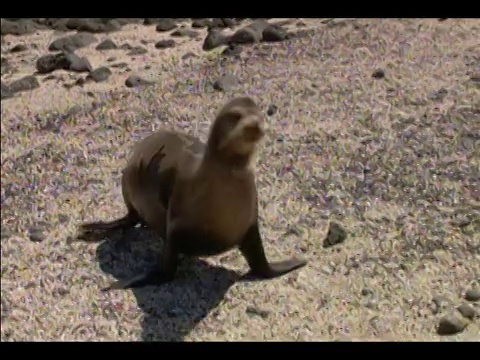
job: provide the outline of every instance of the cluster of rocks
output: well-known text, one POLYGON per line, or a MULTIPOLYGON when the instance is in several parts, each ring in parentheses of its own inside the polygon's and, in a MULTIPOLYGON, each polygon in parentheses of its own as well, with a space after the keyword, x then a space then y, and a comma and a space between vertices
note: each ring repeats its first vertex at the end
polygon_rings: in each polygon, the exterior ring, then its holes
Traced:
MULTIPOLYGON (((437 327, 437 333, 443 336, 454 335, 463 331, 469 324, 469 323, 478 319, 480 315, 477 309, 480 302, 480 286, 474 286, 467 290, 464 297, 466 301, 460 304, 453 310, 442 316, 439 320, 437 327)), ((449 302, 447 298, 440 296, 436 296, 433 300, 435 314, 436 313, 440 312, 445 308, 449 306, 449 302)))
MULTIPOLYGON (((244 18, 197 18, 193 19, 161 18, 132 19, 128 18, 115 19, 111 18, 32 18, 28 19, 14 18, 2 19, 1 28, 2 34, 23 35, 42 29, 51 29, 63 31, 77 30, 77 33, 56 39, 49 45, 48 50, 53 53, 40 56, 36 61, 37 74, 48 74, 58 70, 64 70, 79 73, 87 73, 86 78, 80 78, 73 84, 64 86, 69 87, 77 85, 82 86, 86 81, 104 82, 112 75, 112 71, 106 66, 94 69, 86 57, 81 57, 75 53, 76 50, 99 42, 94 33, 107 33, 120 30, 122 26, 129 24, 138 24, 148 26, 155 26, 157 32, 169 32, 172 39, 160 40, 155 45, 156 49, 173 48, 176 44, 175 38, 185 37, 198 39, 200 35, 198 29, 207 28, 208 32, 202 47, 204 51, 209 51, 222 46, 227 46, 223 52, 224 56, 239 56, 244 45, 262 42, 276 42, 299 36, 305 35, 306 31, 288 32, 279 24, 271 24, 264 18, 254 20, 227 36, 224 32, 224 28, 233 28, 241 24, 244 18), (184 23, 191 21, 190 28, 184 23)), ((32 90, 40 86, 35 76, 31 75, 15 81, 7 85, 2 81, 1 89, 2 99, 10 98, 17 92, 32 90)), ((117 45, 113 40, 108 38, 96 45, 95 50, 100 51, 116 49, 126 50, 129 56, 142 55, 148 53, 147 49, 141 46, 132 46, 128 44, 117 45)), ((220 91, 226 91, 239 84, 237 80, 228 75, 216 80, 213 84, 213 88, 220 91)), ((125 82, 126 87, 144 86, 154 84, 135 75, 131 75, 125 82)), ((12 47, 9 53, 17 53, 27 50, 27 46, 18 44, 12 47)), ((2 56, 2 75, 7 66, 7 60, 2 56)), ((119 67, 123 64, 113 64, 112 67, 119 67)), ((298 26, 302 26, 301 21, 298 26)), ((191 54, 187 56, 196 56, 191 54)))

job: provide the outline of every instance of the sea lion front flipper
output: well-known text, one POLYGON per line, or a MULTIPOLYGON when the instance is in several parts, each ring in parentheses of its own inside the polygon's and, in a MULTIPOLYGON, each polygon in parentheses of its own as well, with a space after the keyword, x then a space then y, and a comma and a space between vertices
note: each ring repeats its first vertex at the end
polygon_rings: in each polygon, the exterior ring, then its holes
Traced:
POLYGON ((294 257, 286 260, 269 263, 266 257, 257 221, 251 227, 245 236, 243 241, 239 248, 248 263, 251 270, 249 274, 250 276, 264 278, 266 279, 278 277, 304 266, 307 264, 307 260, 299 259, 294 257))

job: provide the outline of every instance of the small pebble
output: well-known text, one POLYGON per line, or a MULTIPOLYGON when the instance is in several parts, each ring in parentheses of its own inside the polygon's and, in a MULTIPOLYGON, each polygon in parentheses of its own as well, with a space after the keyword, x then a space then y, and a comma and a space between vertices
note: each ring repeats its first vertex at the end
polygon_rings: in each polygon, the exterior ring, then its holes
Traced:
POLYGON ((246 310, 246 313, 249 315, 256 315, 261 317, 264 319, 265 319, 269 316, 270 312, 266 310, 259 309, 255 307, 251 306, 248 306, 246 310))
POLYGON ((372 74, 372 77, 376 79, 381 79, 385 77, 385 73, 384 70, 379 68, 380 69, 376 69, 372 74))
POLYGON ((29 230, 29 237, 30 241, 35 242, 41 242, 45 240, 45 235, 44 235, 42 230, 38 228, 34 227, 30 229, 29 230))

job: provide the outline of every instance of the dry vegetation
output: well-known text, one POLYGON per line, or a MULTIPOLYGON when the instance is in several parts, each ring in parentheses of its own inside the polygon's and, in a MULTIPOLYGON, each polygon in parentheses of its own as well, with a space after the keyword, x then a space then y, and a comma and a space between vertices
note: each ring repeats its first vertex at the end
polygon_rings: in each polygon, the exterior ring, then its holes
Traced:
POLYGON ((13 116, 12 102, 2 102, 1 138, 2 154, 1 252, 2 340, 373 340, 479 340, 479 320, 473 321, 457 336, 441 337, 435 333, 439 318, 462 302, 466 290, 480 281, 480 196, 479 171, 480 89, 474 75, 480 73, 480 22, 476 20, 369 20, 348 21, 331 26, 320 24, 313 36, 284 43, 256 46, 243 61, 199 58, 186 67, 173 63, 163 66, 163 79, 157 86, 138 91, 122 90, 97 94, 97 107, 84 107, 80 97, 70 99, 78 112, 68 112, 66 108, 13 116), (268 134, 258 162, 262 226, 269 258, 276 259, 299 252, 310 261, 304 269, 273 281, 235 283, 235 275, 248 269, 238 250, 219 257, 185 262, 176 281, 161 287, 104 293, 98 290, 114 278, 142 271, 156 260, 159 243, 149 230, 136 229, 96 244, 70 242, 77 224, 85 220, 114 218, 125 213, 120 186, 120 172, 133 143, 158 127, 169 126, 196 134, 205 140, 211 119, 227 99, 247 92, 265 109, 274 103, 279 110, 267 120, 268 134), (235 73, 242 86, 228 94, 213 91, 204 82, 225 73, 235 73), (329 221, 338 221, 349 232, 345 242, 329 248, 322 247, 329 221), (433 300, 439 296, 450 300, 445 308, 438 308, 433 300), (386 73, 381 80, 371 76, 379 67, 386 73))

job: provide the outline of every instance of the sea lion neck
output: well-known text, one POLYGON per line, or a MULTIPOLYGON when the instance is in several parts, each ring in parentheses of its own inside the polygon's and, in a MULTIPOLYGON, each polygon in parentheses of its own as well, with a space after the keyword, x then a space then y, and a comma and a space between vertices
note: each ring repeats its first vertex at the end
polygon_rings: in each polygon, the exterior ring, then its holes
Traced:
POLYGON ((208 145, 203 158, 203 164, 208 166, 210 164, 217 164, 223 167, 228 168, 234 170, 244 170, 248 169, 252 158, 252 154, 242 155, 229 153, 223 150, 218 150, 208 145))

